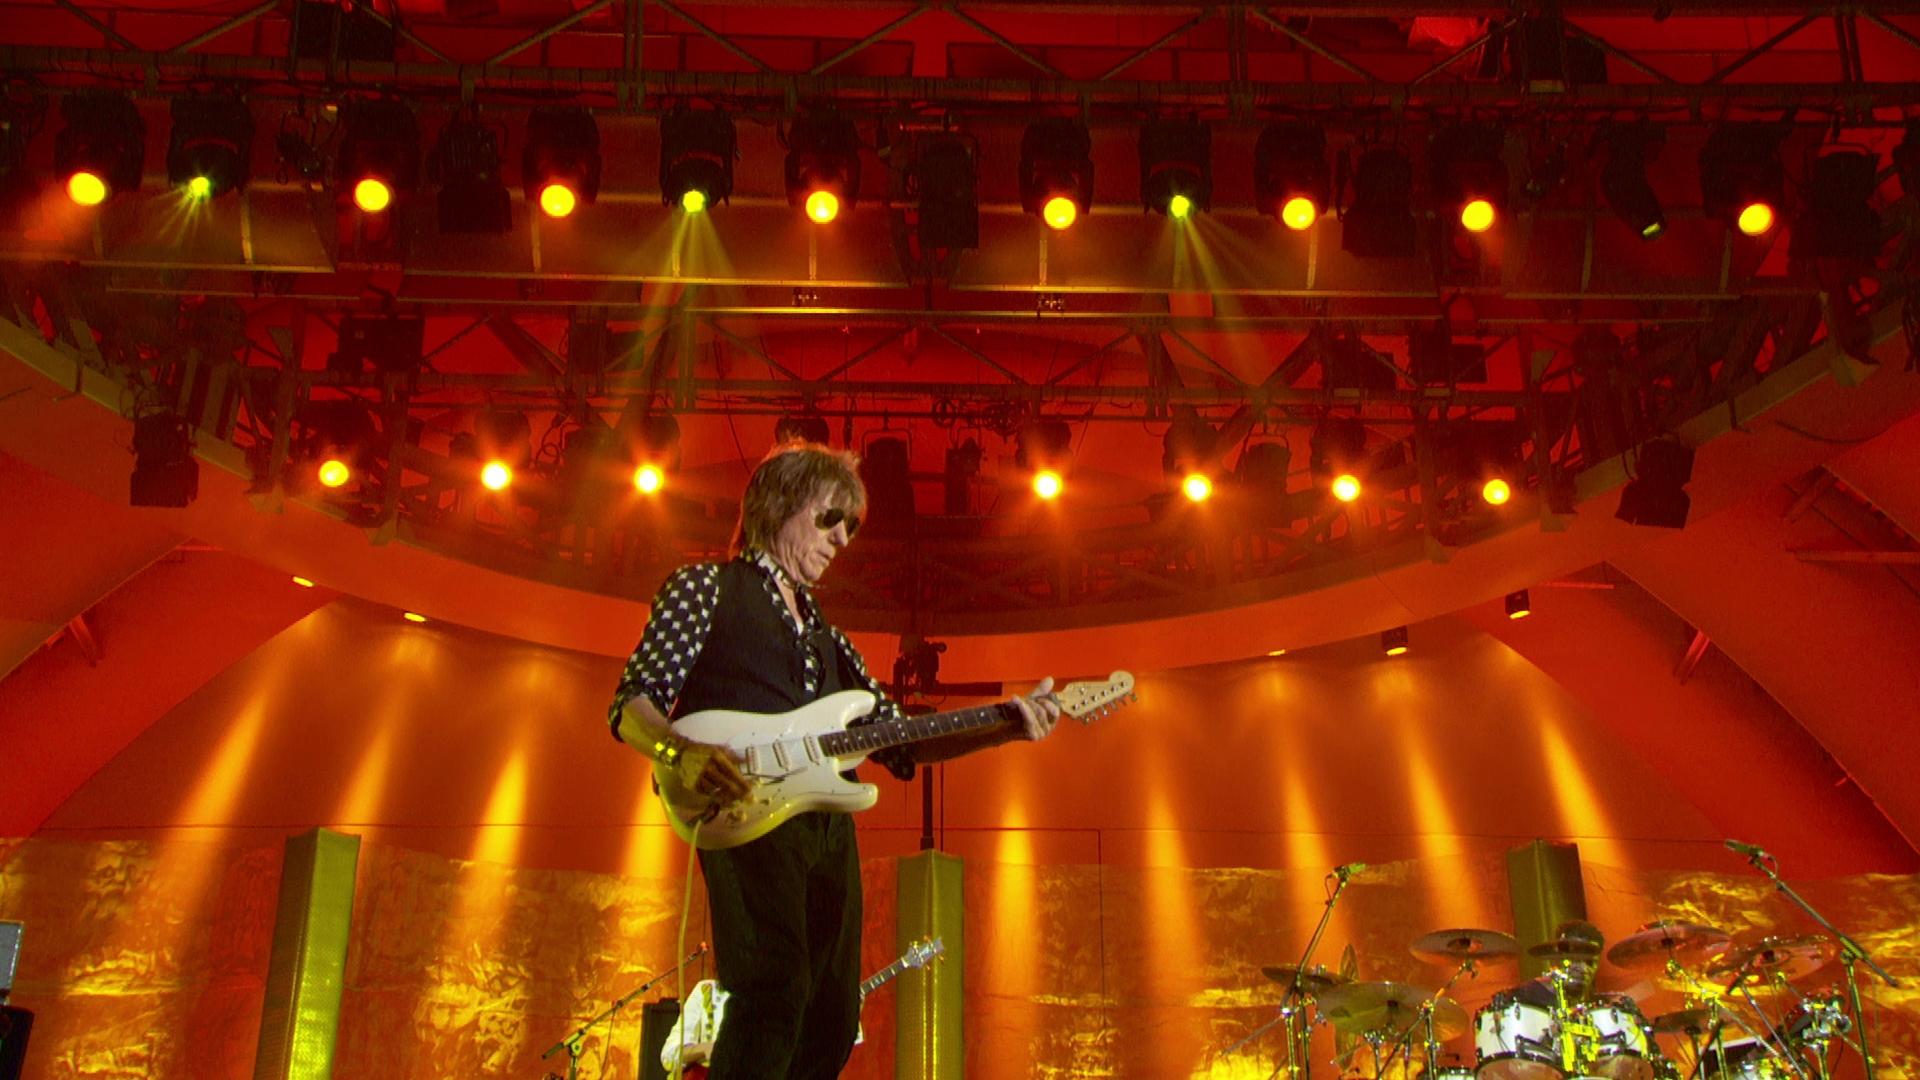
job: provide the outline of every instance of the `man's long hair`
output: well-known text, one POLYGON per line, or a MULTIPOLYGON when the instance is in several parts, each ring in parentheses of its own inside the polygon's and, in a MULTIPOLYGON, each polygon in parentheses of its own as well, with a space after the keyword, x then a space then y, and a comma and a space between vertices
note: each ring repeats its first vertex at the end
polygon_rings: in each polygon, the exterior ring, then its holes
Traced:
POLYGON ((866 493, 858 472, 858 457, 854 453, 800 440, 777 444, 755 469, 742 498, 740 516, 733 542, 734 554, 747 550, 767 550, 770 541, 787 520, 823 494, 830 504, 857 514, 866 506, 866 493))

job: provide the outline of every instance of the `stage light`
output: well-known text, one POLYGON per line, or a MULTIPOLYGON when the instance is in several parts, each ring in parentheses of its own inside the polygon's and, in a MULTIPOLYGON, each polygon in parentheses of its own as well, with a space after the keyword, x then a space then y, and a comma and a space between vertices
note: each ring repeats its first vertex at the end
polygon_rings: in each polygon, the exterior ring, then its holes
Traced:
POLYGON ((423 624, 428 621, 425 616, 411 611, 403 612, 403 618, 408 621, 419 624, 423 624))
POLYGON ((1479 233, 1491 228, 1507 204, 1510 182, 1504 159, 1505 132, 1500 128, 1484 125, 1455 125, 1443 129, 1435 135, 1430 151, 1433 190, 1440 206, 1457 209, 1460 224, 1471 232, 1479 233))
POLYGON ((315 587, 315 583, 311 580, 302 576, 296 576, 291 577, 292 582, 296 585, 303 588, 311 588, 315 587))
POLYGON ((1212 494, 1213 486, 1209 477, 1203 473, 1189 473, 1183 480, 1181 487, 1183 493, 1188 500, 1195 503, 1205 502, 1212 494))
POLYGON ((679 205, 686 213, 699 213, 716 203, 726 201, 732 193, 736 150, 736 134, 732 119, 724 113, 680 108, 669 113, 661 120, 660 183, 664 206, 679 205))
POLYGON ((439 231, 446 234, 504 234, 512 229, 511 195, 501 177, 499 139, 494 129, 473 118, 455 113, 443 127, 430 162, 430 173, 441 186, 436 198, 439 231))
POLYGON ((378 100, 348 104, 342 108, 342 137, 336 161, 336 182, 351 193, 355 205, 368 214, 384 212, 398 199, 410 195, 418 186, 421 149, 419 130, 412 112, 402 101, 378 100))
POLYGON ((1486 504, 1494 506, 1501 506, 1509 502, 1512 494, 1510 485, 1504 478, 1494 477, 1485 481, 1481 487, 1481 497, 1486 504))
POLYGON ((56 136, 54 148, 55 173, 72 201, 83 206, 95 206, 117 194, 135 191, 140 186, 145 150, 145 124, 129 98, 110 94, 78 94, 63 99, 61 110, 65 126, 56 136))
POLYGON ((351 479, 352 470, 348 463, 338 458, 330 457, 323 460, 316 469, 315 475, 319 482, 327 488, 336 489, 343 486, 351 479))
POLYGON ((1633 457, 1632 478, 1623 490, 1616 511, 1616 517, 1631 524, 1675 529, 1684 528, 1690 511, 1690 498, 1683 488, 1690 481, 1695 451, 1676 439, 1662 438, 1643 444, 1633 457))
POLYGON ((1270 658, 1276 658, 1281 657, 1287 654, 1288 650, 1284 648, 1280 648, 1267 651, 1266 656, 1270 658))
POLYGON ((1395 657, 1405 654, 1409 649, 1409 629, 1405 626, 1400 626, 1383 631, 1381 635, 1381 649, 1388 657, 1395 657))
POLYGON ((786 134, 787 152, 784 163, 784 180, 790 206, 804 209, 809 220, 821 225, 832 222, 843 209, 852 210, 857 203, 860 184, 861 144, 853 119, 832 108, 814 107, 799 113, 786 134))
POLYGON ((493 460, 486 463, 481 470, 480 479, 483 486, 492 491, 503 491, 511 485, 514 475, 513 470, 505 461, 493 460))
POLYGON ((1663 234, 1666 228, 1663 207, 1647 176, 1647 164, 1656 157, 1664 142, 1659 130, 1643 124, 1613 128, 1607 134, 1607 159, 1602 169, 1600 184, 1602 194, 1615 215, 1644 240, 1652 240, 1663 234))
POLYGON ((1318 126, 1300 123, 1274 123, 1263 129, 1256 143, 1254 154, 1254 178, 1257 207, 1263 215, 1276 216, 1290 229, 1301 231, 1311 227, 1331 200, 1331 181, 1323 130, 1318 126))
POLYGON ((979 231, 977 192, 977 146, 972 138, 962 133, 944 132, 919 136, 911 176, 919 192, 917 235, 922 252, 972 249, 978 247, 979 231))
POLYGON ((1412 165, 1404 153, 1392 147, 1376 147, 1363 153, 1354 169, 1352 202, 1342 217, 1342 245, 1347 253, 1366 258, 1404 258, 1414 255, 1416 243, 1416 224, 1412 209, 1412 165))
POLYGON ((1760 236, 1772 229, 1784 200, 1785 176, 1779 153, 1781 130, 1763 124, 1726 124, 1712 131, 1700 154, 1699 171, 1703 207, 1710 216, 1718 216, 1747 236, 1760 236))
POLYGON ((1506 595, 1504 604, 1507 617, 1511 620, 1517 620, 1526 617, 1531 614, 1531 608, 1528 590, 1522 589, 1506 595))
POLYGON ((238 97, 177 98, 170 109, 172 119, 167 160, 169 183, 197 199, 215 198, 234 190, 243 189, 250 178, 251 153, 255 125, 250 111, 238 97))
POLYGON ((353 189, 353 201, 360 210, 367 213, 378 213, 384 211, 391 205, 393 198, 393 188, 382 180, 374 178, 364 178, 355 183, 353 189))
POLYGON ((1032 480, 1032 489, 1037 496, 1044 500, 1054 500, 1064 491, 1064 480, 1060 473, 1048 469, 1044 469, 1035 473, 1032 480))
POLYGON ((1065 229, 1090 210, 1093 191, 1094 167, 1091 157, 1091 136, 1085 125, 1069 117, 1048 117, 1030 123, 1023 133, 1018 178, 1023 208, 1027 213, 1039 215, 1048 226, 1056 230, 1065 229))
POLYGON ((185 508, 197 495, 199 463, 193 458, 190 430, 184 418, 172 412, 154 412, 135 418, 133 441, 135 464, 130 480, 129 502, 133 506, 185 508))
POLYGON ((665 474, 657 465, 645 463, 638 466, 633 472, 633 482, 635 489, 644 494, 655 494, 664 486, 665 474))
POLYGON ((1350 503, 1356 501, 1361 495, 1363 490, 1361 482, 1356 475, 1349 473, 1343 473, 1336 476, 1331 482, 1330 491, 1339 501, 1350 503))
POLYGON ((1316 425, 1310 437, 1310 472, 1317 484, 1325 484, 1341 502, 1352 502, 1359 497, 1363 488, 1361 479, 1367 468, 1367 430, 1359 418, 1327 416, 1316 425))
POLYGON ((1144 207, 1176 219, 1184 219, 1196 210, 1209 210, 1211 196, 1210 127, 1196 120, 1154 120, 1142 126, 1139 141, 1140 185, 1144 207))
POLYGON ((1870 260, 1877 256, 1883 244, 1881 220, 1871 203, 1878 187, 1878 164, 1874 155, 1863 148, 1829 147, 1812 161, 1805 190, 1805 205, 1794 225, 1789 252, 1797 258, 1840 258, 1870 260))
POLYGON ((590 112, 579 107, 543 107, 530 112, 527 124, 527 140, 521 157, 523 194, 551 218, 565 218, 581 205, 594 205, 601 181, 602 160, 598 127, 590 112))

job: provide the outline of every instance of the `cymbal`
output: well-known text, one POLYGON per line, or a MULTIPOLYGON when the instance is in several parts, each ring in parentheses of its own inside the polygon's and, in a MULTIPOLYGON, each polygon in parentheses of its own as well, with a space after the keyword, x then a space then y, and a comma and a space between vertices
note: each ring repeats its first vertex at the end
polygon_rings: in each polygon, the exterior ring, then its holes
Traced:
POLYGON ((1744 970, 1744 980, 1756 983, 1768 981, 1778 974, 1791 982, 1815 973, 1835 957, 1837 951, 1831 940, 1815 935, 1793 938, 1767 937, 1729 951, 1706 969, 1710 976, 1725 976, 1744 970))
POLYGON ((1731 941, 1728 934, 1714 927, 1684 922, 1656 923, 1615 943, 1606 953, 1607 959, 1615 965, 1628 970, 1648 970, 1664 966, 1668 958, 1679 960, 1704 956, 1725 947, 1731 941))
POLYGON ((1431 999, 1434 1003, 1432 1013, 1436 1037, 1445 1041, 1468 1031, 1468 1016, 1464 1008, 1450 998, 1435 997, 1427 991, 1408 984, 1382 981, 1352 983, 1331 988, 1319 995, 1319 1008, 1340 1032, 1351 1034, 1385 1032, 1398 1035, 1416 1022, 1423 1003, 1431 999))
POLYGON ((1518 941, 1510 935, 1497 931, 1473 928, 1439 930, 1423 935, 1412 944, 1411 951, 1416 958, 1432 963, 1450 965, 1470 958, 1482 961, 1504 960, 1519 955, 1518 941))
POLYGON ((1298 972, 1299 988, 1307 995, 1317 996, 1332 988, 1353 982, 1350 978, 1332 971, 1321 965, 1317 965, 1304 969, 1292 964, 1286 965, 1264 966, 1260 969, 1266 977, 1291 988, 1298 972))
POLYGON ((1525 950, 1528 956, 1553 960, 1575 960, 1594 961, 1600 954, 1600 947, 1596 944, 1574 941, 1559 941, 1555 940, 1534 945, 1525 950))

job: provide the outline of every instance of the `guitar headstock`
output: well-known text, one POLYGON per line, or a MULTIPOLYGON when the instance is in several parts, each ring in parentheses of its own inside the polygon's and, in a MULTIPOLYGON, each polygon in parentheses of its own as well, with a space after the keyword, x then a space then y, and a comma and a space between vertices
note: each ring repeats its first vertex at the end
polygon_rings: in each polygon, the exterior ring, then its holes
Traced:
POLYGON ((899 960, 905 969, 922 968, 944 952, 943 938, 931 938, 917 942, 910 946, 899 960))
POLYGON ((1064 713, 1088 723, 1113 711, 1133 699, 1134 678, 1128 671, 1114 671, 1105 681, 1084 681, 1071 683, 1053 693, 1064 713))

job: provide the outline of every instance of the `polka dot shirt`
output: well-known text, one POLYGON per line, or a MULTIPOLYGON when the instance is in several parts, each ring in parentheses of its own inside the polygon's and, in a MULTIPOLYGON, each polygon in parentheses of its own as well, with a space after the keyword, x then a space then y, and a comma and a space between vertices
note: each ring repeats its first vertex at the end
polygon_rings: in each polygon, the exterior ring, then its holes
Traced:
MULTIPOLYGON (((626 664, 607 717, 617 739, 622 708, 632 697, 645 696, 665 715, 670 715, 711 629, 718 601, 721 563, 701 563, 683 567, 669 575, 656 594, 648 624, 626 664)), ((872 691, 879 703, 854 725, 901 718, 903 712, 869 673, 860 654, 840 630, 825 623, 807 587, 794 582, 799 621, 782 620, 792 635, 792 645, 805 657, 804 690, 809 698, 819 695, 825 674, 816 650, 805 646, 808 639, 824 629, 857 678, 856 688, 872 691)), ((777 583, 784 574, 766 553, 748 552, 738 557, 754 565, 777 610, 787 609, 777 583)), ((895 748, 874 753, 871 758, 902 779, 911 779, 915 769, 909 748, 895 748)))

